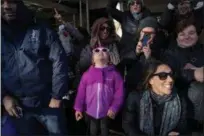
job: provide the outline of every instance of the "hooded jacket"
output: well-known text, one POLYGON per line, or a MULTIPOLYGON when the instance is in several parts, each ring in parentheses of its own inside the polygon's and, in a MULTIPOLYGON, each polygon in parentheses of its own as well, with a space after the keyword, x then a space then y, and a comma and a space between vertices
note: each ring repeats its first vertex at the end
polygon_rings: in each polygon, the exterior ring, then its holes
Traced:
POLYGON ((2 20, 2 31, 1 40, 2 73, 1 77, 2 81, 2 98, 6 95, 11 95, 17 98, 23 106, 28 107, 33 107, 48 106, 48 103, 51 97, 57 99, 61 99, 67 90, 67 75, 68 67, 65 53, 58 39, 57 34, 52 31, 47 26, 40 23, 34 20, 31 15, 29 10, 25 7, 22 1, 19 1, 17 7, 17 20, 15 26, 7 24, 6 21, 2 20), (24 18, 23 23, 18 21, 24 18))
POLYGON ((107 116, 107 113, 110 108, 113 112, 117 113, 122 105, 123 101, 124 93, 123 79, 121 77, 116 71, 115 67, 113 66, 109 66, 105 68, 96 68, 92 65, 88 70, 88 71, 84 73, 80 82, 80 83, 75 101, 74 108, 76 111, 80 111, 82 112, 84 111, 89 115, 97 119, 102 118, 107 116))
POLYGON ((110 15, 119 22, 120 22, 122 28, 122 32, 123 34, 118 47, 119 49, 120 54, 123 58, 128 59, 134 59, 135 57, 135 50, 137 42, 136 37, 137 31, 139 24, 140 20, 146 17, 151 15, 151 13, 147 8, 143 7, 141 14, 141 18, 138 20, 135 19, 130 11, 128 11, 122 12, 116 9, 116 6, 118 2, 118 0, 110 0, 110 1, 107 7, 107 10, 110 15))

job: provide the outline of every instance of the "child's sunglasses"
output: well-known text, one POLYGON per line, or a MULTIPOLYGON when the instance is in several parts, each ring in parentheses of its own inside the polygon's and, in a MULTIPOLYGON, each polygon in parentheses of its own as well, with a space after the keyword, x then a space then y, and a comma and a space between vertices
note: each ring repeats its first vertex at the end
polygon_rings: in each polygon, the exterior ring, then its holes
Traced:
POLYGON ((94 53, 105 52, 103 53, 109 52, 109 49, 105 48, 97 48, 93 50, 94 53))
POLYGON ((158 76, 160 80, 166 80, 168 77, 169 75, 172 79, 174 76, 172 72, 169 73, 163 72, 160 73, 158 73, 151 75, 154 76, 158 76))

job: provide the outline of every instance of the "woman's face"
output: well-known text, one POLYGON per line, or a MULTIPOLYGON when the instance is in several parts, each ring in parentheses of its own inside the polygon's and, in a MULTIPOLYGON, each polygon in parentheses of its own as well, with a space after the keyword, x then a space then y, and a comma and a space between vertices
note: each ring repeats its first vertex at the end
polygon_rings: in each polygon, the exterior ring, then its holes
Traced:
POLYGON ((101 25, 99 31, 99 35, 100 39, 104 40, 108 38, 111 30, 110 26, 106 23, 105 23, 101 25))
POLYGON ((131 2, 130 5, 130 9, 131 13, 140 13, 142 8, 141 3, 140 1, 136 0, 135 0, 131 2))
POLYGON ((107 64, 109 61, 109 49, 107 48, 101 47, 97 47, 99 48, 95 48, 93 51, 93 59, 94 63, 101 63, 102 62, 107 64))
POLYGON ((186 27, 183 31, 178 33, 177 40, 178 45, 183 48, 186 48, 194 46, 197 42, 198 41, 198 37, 195 26, 191 25, 191 26, 186 27))
POLYGON ((158 67, 156 71, 153 75, 149 82, 150 86, 151 84, 152 91, 153 91, 157 94, 162 96, 163 95, 167 95, 171 94, 173 86, 173 82, 174 83, 172 71, 170 67, 164 64, 163 64, 159 66, 158 67))

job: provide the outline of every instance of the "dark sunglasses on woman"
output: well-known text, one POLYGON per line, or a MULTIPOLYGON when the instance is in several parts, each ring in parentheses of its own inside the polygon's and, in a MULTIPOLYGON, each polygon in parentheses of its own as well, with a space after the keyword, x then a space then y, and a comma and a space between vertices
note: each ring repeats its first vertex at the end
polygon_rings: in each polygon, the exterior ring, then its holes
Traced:
POLYGON ((129 4, 132 5, 136 5, 134 4, 139 5, 142 3, 140 1, 136 0, 134 1, 133 1, 129 4))
POLYGON ((168 77, 169 75, 172 79, 174 76, 172 72, 168 73, 164 72, 162 72, 160 73, 153 74, 153 76, 158 76, 160 80, 166 80, 168 77))
POLYGON ((109 27, 102 26, 101 28, 100 26, 100 30, 103 31, 105 30, 110 31, 112 29, 109 27))
POLYGON ((109 49, 105 48, 97 48, 93 50, 94 53, 98 53, 102 51, 102 52, 107 53, 105 52, 109 52, 109 49))

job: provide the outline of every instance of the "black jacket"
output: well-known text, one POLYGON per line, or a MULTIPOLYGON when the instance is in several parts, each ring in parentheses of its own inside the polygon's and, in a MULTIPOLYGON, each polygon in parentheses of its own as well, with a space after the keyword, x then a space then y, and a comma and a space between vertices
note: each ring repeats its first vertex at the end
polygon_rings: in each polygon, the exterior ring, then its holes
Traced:
MULTIPOLYGON (((123 119, 123 124, 122 122, 123 128, 124 130, 127 135, 128 136, 134 136, 141 135, 145 135, 145 133, 141 132, 139 127, 140 121, 140 100, 142 97, 143 92, 139 92, 133 91, 135 92, 131 92, 128 97, 127 100, 124 112, 123 119)), ((165 104, 157 105, 157 104, 153 102, 153 114, 154 122, 155 132, 158 133, 161 123, 162 112, 164 105, 165 104)), ((178 125, 178 127, 171 131, 179 132, 181 134, 186 132, 187 125, 186 118, 186 104, 185 100, 182 99, 181 103, 182 109, 181 117, 178 125)))
POLYGON ((186 48, 182 48, 177 45, 176 46, 172 46, 164 53, 162 58, 164 62, 170 65, 173 69, 173 71, 175 71, 177 78, 180 84, 184 83, 184 87, 186 84, 187 83, 189 83, 195 80, 194 75, 194 70, 184 70, 184 68, 187 63, 191 63, 193 65, 197 67, 203 67, 204 65, 204 47, 203 45, 198 43, 192 47, 186 48))
MULTIPOLYGON (((172 33, 170 32, 175 32, 175 29, 177 24, 179 20, 182 20, 181 17, 180 17, 176 14, 175 10, 169 10, 167 7, 164 12, 161 16, 161 18, 160 22, 161 26, 169 32, 172 33)), ((194 10, 192 15, 195 19, 196 23, 196 27, 199 33, 203 31, 202 30, 204 27, 204 8, 200 8, 202 9, 194 10)))
MULTIPOLYGON (((61 45, 57 34, 53 32, 50 28, 45 25, 31 19, 22 27, 20 27, 21 25, 16 24, 18 31, 12 28, 16 28, 3 22, 2 26, 1 45, 1 51, 2 73, 1 77, 2 81, 2 97, 6 95, 12 95, 18 98, 23 105, 23 106, 34 107, 49 105, 47 104, 51 97, 57 99, 62 99, 66 91, 68 91, 68 66, 67 62, 66 55, 61 45), (30 97, 30 99, 23 99, 26 97, 30 97)), ((21 15, 22 17, 24 12, 28 13, 28 10, 24 10, 21 15)))
MULTIPOLYGON (((122 74, 122 69, 126 64, 126 78, 125 76, 126 82, 126 88, 129 90, 134 89, 136 88, 138 83, 141 81, 142 77, 143 70, 146 63, 148 63, 148 60, 146 60, 144 55, 143 53, 140 55, 136 55, 136 52, 135 54, 135 59, 133 60, 125 60, 121 62, 120 66, 118 66, 122 74), (121 71, 120 69, 121 67, 121 71)), ((161 56, 165 49, 167 48, 168 44, 165 44, 169 42, 166 39, 165 35, 162 31, 158 31, 154 39, 153 44, 150 45, 151 51, 151 59, 155 59, 160 60, 161 58, 161 56)))
MULTIPOLYGON (((138 26, 139 25, 139 21, 135 20, 130 11, 128 11, 122 12, 116 9, 116 5, 118 1, 118 0, 111 1, 111 0, 110 1, 107 7, 107 9, 108 13, 121 24, 123 34, 118 47, 119 49, 120 54, 123 58, 134 59, 135 57, 135 51, 134 53, 136 46, 137 42, 136 38, 138 26)), ((142 10, 142 14, 143 13, 141 20, 142 19, 146 17, 151 15, 151 13, 148 9, 144 7, 142 10)))

